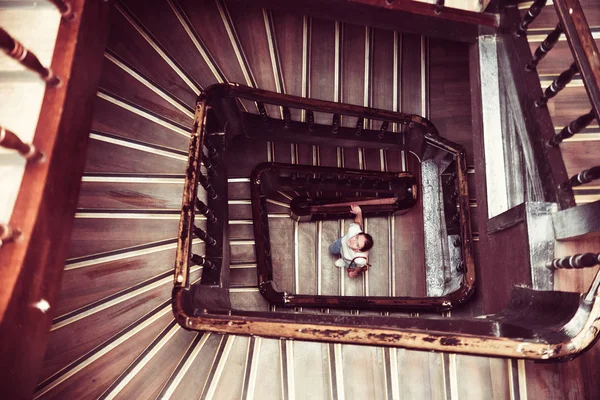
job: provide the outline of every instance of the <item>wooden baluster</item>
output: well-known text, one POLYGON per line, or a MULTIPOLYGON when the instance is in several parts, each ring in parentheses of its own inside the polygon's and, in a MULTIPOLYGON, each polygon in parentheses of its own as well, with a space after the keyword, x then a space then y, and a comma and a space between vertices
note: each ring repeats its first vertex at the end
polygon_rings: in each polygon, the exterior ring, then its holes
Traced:
POLYGON ((435 12, 436 14, 440 14, 445 5, 445 0, 437 0, 436 3, 435 12))
POLYGON ((292 121, 290 109, 287 107, 283 107, 284 128, 288 129, 291 127, 291 123, 292 121))
POLYGON ((389 122, 387 121, 383 121, 381 126, 380 129, 378 136, 379 139, 383 139, 383 138, 389 127, 389 122))
POLYGON ((525 15, 517 31, 517 36, 521 36, 525 35, 529 25, 540 13, 543 8, 546 4, 547 0, 535 0, 525 15))
POLYGON ((205 268, 213 268, 214 264, 210 261, 201 256, 196 254, 192 254, 191 261, 196 265, 202 266, 205 268))
POLYGON ((574 62, 569 68, 561 73, 552 83, 545 91, 543 96, 535 102, 536 107, 541 107, 547 104, 548 100, 554 97, 562 90, 566 87, 566 86, 573 78, 578 72, 578 68, 574 62))
POLYGON ((596 166, 586 170, 585 170, 578 174, 571 177, 566 186, 572 187, 577 186, 588 183, 596 179, 600 178, 600 166, 596 166))
POLYGON ((332 130, 333 134, 337 134, 339 130, 340 120, 341 119, 340 114, 334 114, 333 117, 332 126, 332 130))
POLYGON ((218 198, 218 195, 206 176, 199 172, 198 177, 199 182, 204 189, 207 193, 209 197, 209 198, 214 199, 213 200, 218 198))
POLYGON ((55 5, 61 14, 64 21, 72 21, 75 17, 75 15, 72 9, 70 2, 68 2, 61 0, 48 0, 55 5))
POLYGON ((8 243, 13 241, 22 233, 18 230, 10 227, 9 225, 5 224, 0 224, 0 248, 3 244, 8 243))
POLYGON ((357 135, 355 136, 361 136, 363 131, 364 121, 365 120, 361 117, 359 117, 357 121, 356 130, 355 134, 357 135))
POLYGON ((314 130, 314 112, 311 110, 307 110, 307 118, 309 126, 309 130, 312 131, 314 130))
POLYGON ((257 105, 259 113, 262 119, 263 123, 268 123, 269 118, 268 117, 268 116, 264 103, 260 102, 258 102, 257 105))
POLYGON ((562 258, 558 258, 551 261, 546 264, 546 267, 550 269, 577 269, 593 267, 600 263, 600 254, 588 253, 579 254, 562 258))
POLYGON ((196 198, 196 207, 200 213, 204 215, 209 223, 216 223, 217 219, 214 214, 208 207, 205 203, 200 200, 200 199, 196 198))
POLYGON ((596 116, 593 109, 588 113, 579 117, 566 126, 557 134, 556 133, 548 144, 552 146, 557 146, 565 139, 569 138, 578 133, 591 123, 596 116))
POLYGON ((214 245, 217 243, 215 239, 208 235, 205 231, 198 227, 194 226, 193 232, 195 236, 196 236, 210 246, 214 245))
POLYGON ((43 153, 36 149, 33 144, 27 144, 21 141, 16 134, 9 130, 3 127, 0 127, 0 146, 18 151, 27 160, 31 162, 39 161, 43 159, 43 153))
POLYGON ((556 44, 560 37, 563 32, 561 25, 557 24, 556 28, 550 33, 535 51, 531 61, 527 64, 526 69, 530 71, 536 68, 538 64, 556 44))
POLYGON ((41 77, 49 86, 56 87, 61 83, 60 79, 56 76, 50 68, 45 68, 34 54, 26 49, 22 44, 10 36, 4 29, 0 28, 0 48, 5 51, 7 55, 16 60, 26 67, 38 73, 41 77))
POLYGON ((204 154, 201 155, 202 163, 205 167, 209 176, 213 177, 217 176, 217 172, 210 159, 204 154))
POLYGON ((208 156, 213 160, 218 157, 218 150, 213 144, 211 141, 205 141, 204 144, 208 151, 208 156))

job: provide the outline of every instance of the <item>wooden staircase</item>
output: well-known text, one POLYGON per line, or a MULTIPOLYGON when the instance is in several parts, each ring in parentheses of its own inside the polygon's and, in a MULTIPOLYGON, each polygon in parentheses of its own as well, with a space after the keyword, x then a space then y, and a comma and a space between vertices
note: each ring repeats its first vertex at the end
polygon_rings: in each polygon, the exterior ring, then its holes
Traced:
MULTIPOLYGON (((197 95, 214 83, 233 82, 281 93, 423 115, 435 123, 442 136, 465 147, 468 159, 473 234, 479 240, 479 227, 488 215, 480 209, 478 151, 473 140, 469 43, 431 38, 254 7, 244 2, 169 0, 150 3, 140 0, 121 0, 114 7, 73 234, 47 350, 34 398, 80 398, 339 399, 438 399, 487 398, 502 399, 595 398, 600 374, 592 361, 598 347, 575 361, 563 364, 537 364, 532 362, 388 348, 280 340, 186 331, 174 321, 171 308, 172 275, 189 138, 197 95)), ((352 281, 334 267, 326 247, 339 235, 343 222, 298 224, 289 218, 284 204, 270 204, 273 248, 278 243, 278 263, 317 265, 312 271, 279 269, 281 288, 296 292, 348 295, 378 294, 424 296, 427 292, 422 203, 403 216, 367 219, 366 229, 379 243, 372 253, 373 271, 352 281)), ((256 285, 256 270, 248 178, 254 165, 264 161, 388 171, 408 171, 420 178, 420 162, 414 155, 391 151, 242 140, 228 162, 230 232, 232 303, 243 309, 269 310, 256 285)), ((511 269, 501 272, 481 269, 477 292, 469 304, 445 316, 473 316, 494 312, 506 303, 509 289, 515 282, 511 269)), ((593 126, 582 140, 567 141, 563 154, 570 175, 594 164, 598 126, 593 126)), ((568 100, 585 98, 585 88, 575 85, 550 110, 558 130, 590 106, 568 100)), ((593 276, 589 271, 580 279, 561 271, 556 278, 557 289, 583 291, 593 276)), ((545 76, 555 76, 567 65, 560 60, 562 41, 538 70, 545 76)), ((579 204, 596 198, 600 192, 587 188, 575 194, 579 204)), ((536 20, 532 30, 553 28, 549 17, 536 20)), ((594 4, 583 4, 593 10, 589 25, 600 24, 594 4)), ((486 255, 481 256, 474 240, 476 264, 484 268, 486 255)), ((598 242, 579 244, 578 252, 594 249, 598 242)), ((196 241, 193 252, 204 255, 204 242, 196 241)), ((192 281, 201 278, 202 267, 193 268, 192 281)), ((279 116, 280 109, 268 106, 269 116, 279 116)), ((258 113, 253 103, 243 103, 249 112, 258 113)), ((343 120, 342 126, 354 126, 357 121, 343 120)), ((345 312, 297 309, 301 312, 345 312)), ((565 255, 572 254, 573 246, 566 246, 565 255)), ((316 123, 327 117, 316 114, 316 123)))

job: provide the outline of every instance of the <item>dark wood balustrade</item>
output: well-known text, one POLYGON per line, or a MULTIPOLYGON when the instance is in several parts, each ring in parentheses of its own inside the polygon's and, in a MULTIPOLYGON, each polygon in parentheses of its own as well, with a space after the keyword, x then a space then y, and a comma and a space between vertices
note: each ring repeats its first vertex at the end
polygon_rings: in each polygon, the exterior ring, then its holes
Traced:
POLYGON ((546 105, 549 99, 554 97, 561 91, 565 88, 567 84, 571 82, 572 80, 578 72, 578 68, 576 64, 572 63, 570 67, 559 75, 544 92, 543 96, 535 102, 536 107, 541 107, 546 105))
POLYGON ((537 17, 541 12, 548 0, 535 0, 528 10, 518 28, 517 33, 518 36, 522 36, 526 34, 528 27, 537 17))
POLYGON ((7 55, 21 63, 25 67, 38 73, 42 79, 46 82, 48 86, 55 87, 60 85, 61 81, 50 68, 44 67, 36 56, 8 33, 4 29, 0 28, 0 47, 7 55))
POLYGON ((582 131, 584 129, 596 118, 594 110, 590 110, 590 112, 579 117, 570 123, 566 126, 550 140, 549 145, 553 146, 557 146, 565 139, 567 139, 582 131))
POLYGON ((43 159, 43 153, 38 150, 33 144, 28 144, 23 142, 16 134, 9 130, 3 127, 0 127, 0 146, 6 148, 10 149, 15 150, 21 154, 25 159, 31 162, 35 162, 39 161, 43 159))
POLYGON ((531 70, 535 69, 539 63, 548 53, 555 45, 564 31, 559 23, 554 30, 550 33, 535 51, 532 60, 527 64, 526 69, 531 70))
POLYGON ((568 183, 571 187, 577 186, 591 182, 596 179, 600 178, 600 166, 596 166, 586 170, 585 170, 578 174, 571 177, 568 183))

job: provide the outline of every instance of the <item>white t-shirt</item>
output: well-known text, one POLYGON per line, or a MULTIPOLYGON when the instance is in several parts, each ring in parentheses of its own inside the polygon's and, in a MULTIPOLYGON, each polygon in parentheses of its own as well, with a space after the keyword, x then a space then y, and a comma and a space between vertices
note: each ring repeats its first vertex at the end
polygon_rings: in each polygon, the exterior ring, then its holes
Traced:
POLYGON ((355 263, 360 266, 364 265, 367 261, 366 258, 369 252, 364 252, 356 251, 352 249, 348 246, 348 240, 354 236, 358 234, 363 232, 360 226, 356 223, 351 223, 348 228, 347 234, 341 238, 341 254, 344 259, 349 263, 356 257, 366 257, 364 258, 355 259, 355 263))

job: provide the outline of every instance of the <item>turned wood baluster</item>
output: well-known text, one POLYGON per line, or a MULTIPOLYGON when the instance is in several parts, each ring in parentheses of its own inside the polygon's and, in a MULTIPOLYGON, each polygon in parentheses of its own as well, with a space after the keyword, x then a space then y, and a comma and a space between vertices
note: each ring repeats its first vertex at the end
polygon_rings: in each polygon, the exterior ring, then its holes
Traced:
POLYGON ((387 121, 383 121, 381 126, 380 129, 378 136, 379 139, 383 139, 383 138, 389 127, 389 122, 387 121))
POLYGON ((201 173, 198 174, 198 179, 200 184, 208 194, 209 198, 213 199, 217 199, 218 195, 206 176, 201 173))
POLYGON ((0 224, 0 248, 3 244, 14 241, 21 233, 19 230, 11 228, 9 225, 5 224, 0 224))
POLYGON ((435 12, 436 14, 440 14, 442 10, 443 9, 445 4, 445 0, 437 0, 436 3, 435 12))
POLYGON ((546 267, 550 269, 577 269, 593 267, 598 264, 600 264, 600 254, 588 253, 584 253, 566 257, 554 259, 546 264, 546 267))
POLYGON ((591 123, 595 117, 593 108, 590 112, 579 117, 566 126, 557 134, 556 133, 548 144, 552 146, 557 146, 565 139, 569 138, 578 133, 591 123))
POLYGON ((341 119, 340 114, 334 114, 333 117, 332 126, 332 130, 333 134, 337 134, 339 130, 340 120, 341 119))
POLYGON ((216 167, 215 169, 210 159, 204 154, 203 154, 201 155, 202 163, 205 167, 209 176, 214 178, 217 174, 216 167))
POLYGON ((199 255, 195 254, 192 254, 191 261, 196 265, 202 266, 205 268, 211 268, 215 265, 212 262, 199 255))
POLYGON ((363 131, 364 121, 364 119, 360 117, 359 117, 357 121, 356 130, 355 134, 357 135, 355 136, 361 136, 363 131))
POLYGON ((215 239, 208 235, 205 231, 198 227, 194 226, 193 232, 195 236, 196 236, 207 244, 211 246, 216 244, 217 243, 215 239))
POLYGON ((43 153, 37 150, 33 144, 27 144, 21 141, 16 134, 7 129, 3 127, 0 127, 0 146, 18 151, 27 160, 33 162, 40 161, 43 157, 43 153))
POLYGON ((264 123, 267 123, 269 119, 268 116, 264 103, 260 102, 257 103, 259 113, 264 123))
POLYGON ((61 81, 53 72, 50 68, 45 68, 34 54, 26 49, 22 44, 10 36, 4 29, 0 28, 0 48, 5 51, 7 55, 16 60, 26 67, 38 73, 45 82, 50 86, 55 87, 59 85, 61 81))
POLYGON ((538 64, 556 44, 560 37, 563 32, 561 25, 557 24, 556 28, 550 33, 535 51, 531 61, 527 64, 526 69, 528 70, 532 70, 536 68, 538 64))
POLYGON ((540 13, 543 8, 546 4, 547 0, 535 0, 525 15, 517 31, 517 36, 521 36, 525 35, 529 24, 535 20, 535 19, 540 13))
POLYGON ((74 19, 75 15, 73 11, 72 12, 72 7, 70 3, 62 0, 48 0, 52 3, 57 7, 62 16, 63 20, 68 21, 70 21, 74 19))
POLYGON ((291 127, 291 123, 292 121, 290 109, 287 107, 283 107, 284 128, 288 129, 291 127))
POLYGON ((217 222, 217 219, 214 214, 208 207, 205 203, 200 200, 200 199, 196 198, 196 207, 200 213, 204 215, 209 223, 213 223, 217 222))
POLYGON ((309 130, 312 131, 314 130, 314 112, 310 110, 307 110, 307 118, 309 126, 309 130))
POLYGON ((567 85, 579 71, 577 66, 574 62, 569 68, 561 73, 552 83, 545 91, 543 96, 535 102, 536 107, 541 107, 547 104, 548 100, 556 96, 560 91, 564 89, 567 85))
POLYGON ((567 184, 567 186, 573 187, 588 183, 596 179, 600 178, 600 166, 596 166, 586 170, 585 170, 578 174, 571 177, 567 184))

